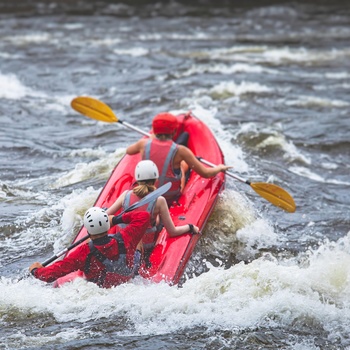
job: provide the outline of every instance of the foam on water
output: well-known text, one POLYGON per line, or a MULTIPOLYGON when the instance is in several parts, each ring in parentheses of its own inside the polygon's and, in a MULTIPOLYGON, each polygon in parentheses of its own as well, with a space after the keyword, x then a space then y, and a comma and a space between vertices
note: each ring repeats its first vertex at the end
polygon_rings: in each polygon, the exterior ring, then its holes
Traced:
POLYGON ((265 57, 268 62, 274 62, 279 64, 288 62, 305 63, 315 62, 319 63, 323 61, 336 60, 337 58, 348 57, 350 54, 350 50, 346 49, 342 50, 334 50, 332 51, 328 50, 324 51, 320 50, 314 50, 306 49, 302 47, 296 48, 285 47, 285 48, 270 49, 264 52, 263 57, 265 57))
POLYGON ((271 69, 258 65, 242 63, 238 63, 231 65, 216 63, 218 64, 202 65, 196 65, 183 72, 174 74, 179 78, 199 74, 210 73, 232 74, 246 72, 244 73, 261 74, 266 73, 278 75, 280 73, 276 70, 271 69))
POLYGON ((16 76, 12 74, 2 74, 0 71, 0 98, 14 99, 18 99, 22 98, 28 94, 31 90, 22 84, 16 76))
POLYGON ((4 41, 12 42, 13 45, 21 46, 23 45, 24 46, 30 44, 40 44, 45 43, 52 40, 56 40, 48 33, 40 32, 34 33, 35 32, 25 35, 14 35, 8 36, 3 38, 4 41))
POLYGON ((49 344, 55 347, 60 345, 64 347, 66 343, 74 339, 83 339, 86 335, 87 330, 83 328, 71 328, 55 333, 57 334, 43 334, 37 335, 31 334, 27 334, 23 331, 19 331, 8 335, 6 339, 6 344, 8 349, 12 349, 27 348, 29 343, 32 348, 39 348, 43 346, 47 346, 49 344))
POLYGON ((95 189, 89 186, 87 189, 75 190, 63 197, 51 195, 42 199, 46 201, 37 211, 33 211, 23 216, 18 216, 14 223, 17 230, 6 239, 0 241, 0 248, 4 251, 3 256, 5 262, 5 256, 16 257, 34 255, 45 249, 49 246, 53 246, 53 253, 57 253, 71 243, 82 223, 82 217, 86 210, 93 205, 101 189, 102 188, 95 189))
POLYGON ((247 253, 249 249, 244 241, 244 232, 240 240, 238 237, 238 232, 247 228, 255 223, 257 219, 257 215, 248 199, 242 194, 233 189, 226 189, 220 196, 215 208, 208 221, 200 241, 198 245, 202 254, 214 256, 220 259, 219 264, 223 261, 227 260, 233 253, 243 259, 248 258, 247 253))
POLYGON ((295 99, 290 99, 284 103, 290 106, 298 106, 310 108, 316 108, 320 107, 327 108, 329 107, 338 108, 348 107, 350 104, 346 101, 338 100, 334 100, 327 98, 323 98, 315 96, 300 96, 295 99))
POLYGON ((111 172, 115 166, 121 158, 125 153, 125 149, 118 149, 113 153, 108 154, 101 149, 97 150, 86 149, 79 151, 73 151, 72 154, 77 155, 78 153, 83 154, 86 156, 94 157, 98 157, 100 159, 87 163, 77 163, 74 169, 58 178, 52 186, 54 188, 58 188, 66 186, 84 181, 88 179, 103 179, 107 180, 111 172))
POLYGON ((289 167, 289 172, 290 171, 300 176, 306 177, 314 181, 324 183, 340 185, 345 185, 349 186, 350 182, 337 180, 338 179, 327 179, 316 173, 307 168, 299 166, 291 166, 293 167, 289 167))
POLYGON ((241 96, 247 94, 261 94, 268 93, 273 91, 272 89, 264 85, 254 82, 246 82, 244 81, 238 84, 233 81, 231 82, 222 82, 208 90, 199 89, 194 92, 195 96, 200 96, 205 94, 209 94, 212 98, 221 100, 222 99, 226 99, 233 96, 241 96))
POLYGON ((292 72, 293 77, 294 76, 306 78, 320 79, 337 80, 347 80, 350 78, 350 74, 349 73, 345 71, 337 72, 325 72, 327 73, 321 72, 300 71, 295 71, 297 72, 292 72))
POLYGON ((0 241, 0 248, 2 252, 3 260, 17 258, 38 254, 49 246, 53 246, 53 251, 57 252, 70 244, 81 225, 84 212, 94 203, 101 189, 91 187, 76 189, 64 195, 60 192, 52 191, 51 188, 60 188, 76 182, 97 177, 107 179, 111 170, 118 160, 122 151, 120 150, 108 155, 102 150, 85 149, 71 152, 71 157, 81 156, 100 157, 100 161, 94 161, 84 167, 77 167, 70 173, 55 179, 54 175, 40 178, 39 190, 35 187, 38 180, 33 178, 16 179, 12 182, 2 183, 1 197, 8 203, 31 203, 32 211, 24 210, 18 212, 12 227, 8 227, 10 234, 0 241))
POLYGON ((114 50, 114 53, 118 55, 129 55, 135 57, 146 56, 149 52, 149 50, 141 47, 136 47, 138 48, 128 49, 121 49, 119 48, 114 50))
POLYGON ((70 194, 60 199, 58 204, 58 208, 53 207, 54 210, 60 210, 62 214, 60 222, 59 235, 58 239, 54 244, 54 253, 64 248, 68 244, 70 244, 78 230, 83 224, 83 216, 87 209, 91 207, 95 202, 102 188, 87 187, 87 188, 78 191, 74 191, 70 194))
POLYGON ((261 249, 265 249, 277 244, 278 242, 278 237, 272 227, 264 218, 258 218, 248 225, 238 230, 236 234, 237 239, 242 243, 244 243, 243 248, 239 255, 237 255, 238 259, 241 257, 241 260, 254 257, 257 252, 261 249))
MULTIPOLYGON (((83 29, 84 27, 85 26, 81 23, 65 23, 67 24, 63 24, 63 27, 68 29, 69 30, 73 31, 79 29, 83 29)), ((48 27, 54 27, 52 28, 58 27, 52 24, 48 24, 48 27)))
POLYGON ((3 98, 13 100, 21 100, 25 97, 31 97, 32 100, 36 100, 31 107, 33 110, 37 109, 51 111, 57 111, 62 113, 66 113, 71 110, 70 107, 70 101, 76 96, 70 95, 59 95, 54 97, 50 97, 46 92, 35 90, 24 85, 16 75, 12 74, 2 74, 0 70, 0 98, 3 98), (43 101, 39 106, 37 100, 43 101))
POLYGON ((311 165, 311 158, 305 155, 294 145, 292 141, 287 140, 286 136, 283 133, 282 126, 277 124, 270 126, 261 128, 258 123, 248 122, 250 123, 242 123, 236 133, 236 136, 245 135, 253 135, 260 138, 263 137, 260 135, 267 135, 260 142, 255 145, 255 149, 265 149, 269 147, 279 148, 284 151, 284 157, 289 163, 296 162, 300 162, 307 165, 311 165))
POLYGON ((206 33, 202 32, 199 32, 191 34, 167 33, 142 33, 138 35, 138 38, 143 41, 150 41, 148 40, 156 41, 165 40, 163 39, 172 40, 206 40, 208 39, 208 35, 206 33))
MULTIPOLYGON (((335 337, 341 333, 345 334, 350 320, 350 234, 334 243, 325 242, 316 250, 307 252, 306 256, 281 261, 262 258, 257 259, 248 264, 240 263, 228 269, 208 265, 210 271, 186 282, 182 288, 171 287, 164 283, 156 284, 148 283, 137 278, 131 283, 118 286, 109 290, 100 289, 95 285, 79 279, 58 289, 53 289, 39 281, 29 278, 16 283, 4 277, 0 279, 0 309, 12 313, 22 309, 23 315, 34 313, 39 315, 49 313, 60 323, 74 321, 83 324, 90 320, 125 316, 130 322, 130 334, 165 334, 197 326, 204 326, 210 330, 220 329, 235 330, 247 329, 254 327, 294 326, 298 323, 324 329, 330 332, 329 338, 335 337), (302 267, 297 261, 303 260, 302 267)), ((79 331, 71 333, 73 337, 79 337, 79 331)), ((128 333, 125 329, 123 335, 128 333)))
POLYGON ((121 42, 121 39, 117 38, 111 38, 105 37, 107 38, 99 39, 90 39, 93 46, 115 46, 121 42))
MULTIPOLYGON (((255 63, 267 63, 270 65, 282 65, 294 63, 303 64, 307 64, 314 63, 318 64, 321 62, 333 61, 339 59, 343 59, 350 56, 350 49, 328 50, 312 50, 301 47, 293 48, 288 46, 279 48, 263 45, 241 46, 238 45, 230 47, 208 50, 204 50, 195 52, 191 52, 191 57, 218 59, 228 61, 236 61, 255 63)), ((183 55, 187 55, 184 52, 183 55)))
POLYGON ((274 135, 269 136, 259 143, 256 147, 257 148, 263 149, 267 147, 272 146, 280 148, 285 152, 284 158, 290 161, 290 162, 294 161, 298 161, 308 165, 311 164, 311 159, 303 155, 295 146, 291 141, 287 141, 286 137, 284 135, 274 131, 274 135))

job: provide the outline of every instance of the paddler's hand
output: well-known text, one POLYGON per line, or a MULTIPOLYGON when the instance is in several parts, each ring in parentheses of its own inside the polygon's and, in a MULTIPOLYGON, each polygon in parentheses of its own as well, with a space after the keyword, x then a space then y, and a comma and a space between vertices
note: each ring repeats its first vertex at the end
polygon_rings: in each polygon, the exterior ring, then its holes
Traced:
POLYGON ((38 262, 34 262, 29 268, 30 273, 32 273, 33 270, 38 268, 42 268, 43 266, 42 264, 38 262))
POLYGON ((219 167, 221 172, 224 172, 232 168, 232 166, 227 166, 223 164, 221 164, 217 166, 219 167))
POLYGON ((195 225, 191 224, 187 224, 189 225, 189 231, 187 231, 193 235, 198 234, 200 233, 199 228, 195 225))

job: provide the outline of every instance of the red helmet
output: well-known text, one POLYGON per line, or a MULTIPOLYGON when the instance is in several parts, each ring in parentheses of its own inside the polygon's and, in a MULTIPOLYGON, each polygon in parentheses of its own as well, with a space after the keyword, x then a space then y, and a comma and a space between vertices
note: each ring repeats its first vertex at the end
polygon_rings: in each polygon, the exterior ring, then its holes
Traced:
POLYGON ((174 115, 164 112, 166 113, 161 113, 155 116, 152 123, 153 130, 154 134, 173 134, 176 130, 178 126, 178 122, 176 117, 174 115))

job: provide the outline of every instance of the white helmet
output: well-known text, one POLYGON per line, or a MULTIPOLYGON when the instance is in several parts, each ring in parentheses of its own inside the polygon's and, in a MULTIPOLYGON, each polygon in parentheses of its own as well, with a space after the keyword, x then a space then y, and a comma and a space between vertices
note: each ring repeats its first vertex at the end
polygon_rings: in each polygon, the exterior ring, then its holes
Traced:
POLYGON ((135 177, 136 181, 140 181, 158 179, 159 175, 159 173, 158 169, 156 165, 153 161, 149 160, 141 160, 137 165, 135 169, 135 177))
POLYGON ((90 235, 97 235, 105 232, 109 230, 110 226, 110 224, 108 216, 105 210, 101 208, 97 207, 93 207, 89 209, 85 212, 84 219, 84 225, 90 235))

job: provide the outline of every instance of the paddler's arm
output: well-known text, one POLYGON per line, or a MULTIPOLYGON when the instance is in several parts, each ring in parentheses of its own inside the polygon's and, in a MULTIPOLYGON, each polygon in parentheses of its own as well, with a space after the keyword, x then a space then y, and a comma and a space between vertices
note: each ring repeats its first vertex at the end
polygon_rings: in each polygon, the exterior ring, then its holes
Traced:
POLYGON ((157 200, 157 206, 159 206, 159 214, 162 222, 165 228, 170 236, 173 237, 179 236, 186 233, 198 234, 200 229, 196 226, 187 224, 179 226, 175 226, 170 216, 170 215, 166 201, 164 197, 160 196, 157 200))
POLYGON ((147 140, 148 139, 140 139, 140 140, 133 144, 127 147, 126 152, 126 154, 131 155, 137 154, 139 153, 143 154, 144 150, 144 146, 147 140))
POLYGON ((70 255, 65 257, 63 260, 57 261, 52 264, 48 266, 43 267, 41 263, 37 262, 33 263, 29 268, 29 270, 34 277, 42 281, 50 283, 61 277, 66 275, 74 271, 81 270, 83 271, 85 265, 85 261, 86 257, 90 250, 87 244, 83 244, 75 249, 70 255))
POLYGON ((223 164, 220 164, 214 167, 207 167, 202 164, 194 155, 192 151, 186 147, 179 145, 178 147, 178 151, 176 157, 186 162, 190 169, 194 171, 204 178, 209 178, 214 176, 220 172, 224 172, 233 167, 231 166, 227 166, 223 164))
POLYGON ((122 206, 122 204, 124 200, 127 190, 123 192, 112 205, 112 206, 109 207, 106 212, 108 216, 109 215, 114 215, 122 206))

